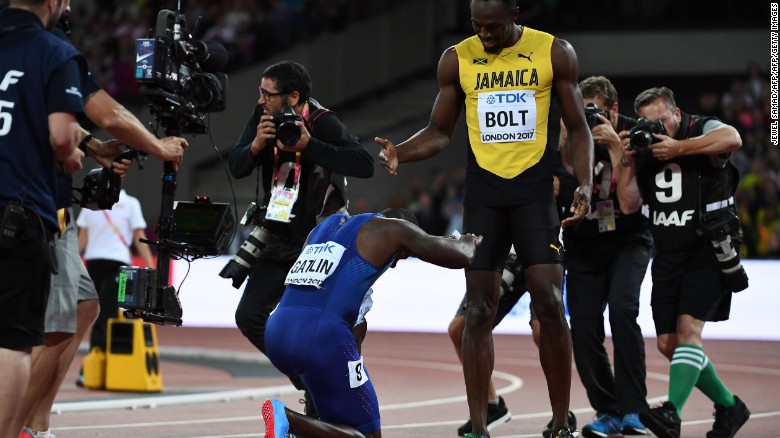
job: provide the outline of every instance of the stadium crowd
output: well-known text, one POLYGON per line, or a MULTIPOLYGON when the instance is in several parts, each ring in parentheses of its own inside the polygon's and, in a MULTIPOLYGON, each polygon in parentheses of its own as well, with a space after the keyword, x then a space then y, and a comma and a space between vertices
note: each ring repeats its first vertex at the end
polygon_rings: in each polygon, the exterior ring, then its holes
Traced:
MULTIPOLYGON (((402 2, 347 0, 232 0, 226 1, 200 0, 182 0, 181 4, 194 38, 219 40, 227 49, 231 57, 225 71, 234 71, 313 38, 324 32, 336 32, 371 16, 399 6, 402 2)), ((739 130, 744 144, 732 159, 740 171, 741 181, 737 197, 744 231, 743 256, 751 258, 780 258, 780 148, 771 145, 769 137, 770 110, 768 73, 752 62, 742 77, 735 78, 727 90, 710 90, 688 100, 696 103, 693 113, 716 116, 739 130)), ((158 10, 175 8, 174 2, 161 0, 114 0, 102 2, 73 2, 72 40, 89 61, 91 71, 109 94, 127 106, 142 103, 132 71, 136 39, 149 36, 158 10)), ((412 181, 405 193, 397 193, 391 201, 391 205, 408 207, 417 214, 424 229, 432 234, 447 233, 460 226, 464 169, 456 169, 448 174, 443 170, 434 170, 429 181, 412 181)), ((552 20, 558 21, 555 26, 576 29, 576 23, 569 19, 571 14, 630 15, 640 27, 652 24, 657 17, 646 13, 645 9, 657 12, 661 9, 643 7, 644 2, 613 2, 586 10, 585 4, 570 5, 565 1, 555 2, 530 0, 521 3, 525 21, 537 23, 543 28, 553 26, 552 20)), ((354 199, 353 208, 358 212, 377 207, 362 199, 354 199)), ((706 26, 707 19, 693 25, 706 26)), ((7 6, 7 0, 0 0, 0 7, 7 6)), ((749 25, 745 18, 736 25, 749 25)))

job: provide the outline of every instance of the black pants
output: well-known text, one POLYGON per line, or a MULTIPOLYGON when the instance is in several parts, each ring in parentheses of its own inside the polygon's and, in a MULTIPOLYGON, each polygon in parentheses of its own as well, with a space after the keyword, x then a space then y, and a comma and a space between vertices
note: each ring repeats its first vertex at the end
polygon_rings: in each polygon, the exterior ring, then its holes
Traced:
POLYGON ((630 242, 614 245, 601 245, 579 254, 567 255, 566 289, 572 336, 574 357, 578 373, 587 393, 591 405, 596 411, 623 415, 636 412, 647 405, 646 374, 644 341, 637 321, 639 305, 640 286, 645 275, 649 258, 649 247, 643 243, 630 242), (604 310, 609 306, 609 317, 614 349, 615 370, 614 376, 605 347, 604 310))
MULTIPOLYGON (((257 348, 265 354, 265 331, 268 319, 271 313, 280 301, 285 289, 284 280, 293 263, 284 263, 259 260, 253 265, 246 285, 235 314, 236 324, 244 336, 257 348)), ((298 376, 290 376, 290 380, 297 389, 304 390, 305 386, 298 376)))
POLYGON ((127 264, 125 263, 112 260, 98 259, 87 261, 87 270, 94 283, 98 293, 100 309, 99 314, 92 328, 90 342, 90 349, 94 347, 98 347, 106 351, 107 335, 107 320, 110 318, 116 318, 118 314, 118 279, 119 267, 127 264))
MULTIPOLYGON (((39 220, 35 218, 30 225, 19 231, 20 237, 9 243, 11 248, 0 248, 0 275, 3 282, 0 288, 0 349, 20 350, 43 344, 45 312, 50 290, 51 268, 51 255, 48 242, 49 236, 45 236, 39 220)), ((4 211, 0 207, 0 217, 4 211)))

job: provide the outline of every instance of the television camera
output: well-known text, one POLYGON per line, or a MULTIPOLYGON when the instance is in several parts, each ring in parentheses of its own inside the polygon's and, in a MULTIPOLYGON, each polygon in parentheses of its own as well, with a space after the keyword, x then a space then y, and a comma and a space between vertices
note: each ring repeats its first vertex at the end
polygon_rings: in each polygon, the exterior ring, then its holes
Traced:
POLYGON ((178 133, 206 134, 205 113, 224 111, 227 87, 227 75, 221 72, 228 60, 228 53, 223 45, 213 40, 194 40, 186 30, 186 18, 181 12, 164 9, 158 13, 153 37, 136 40, 135 80, 143 85, 141 93, 147 101, 152 115, 165 127, 176 127, 178 133))
MULTIPOLYGON (((228 61, 227 51, 220 43, 208 40, 195 41, 186 29, 186 20, 180 9, 180 1, 176 12, 164 9, 158 13, 153 38, 137 40, 135 79, 142 85, 141 91, 155 120, 166 129, 166 135, 199 134, 207 133, 208 129, 204 121, 206 113, 224 111, 228 77, 220 71, 228 61)), ((120 268, 119 303, 127 317, 139 318, 151 323, 181 325, 183 313, 177 290, 168 283, 171 259, 175 257, 189 260, 221 254, 227 249, 235 227, 235 220, 229 204, 212 203, 207 196, 199 196, 192 202, 174 202, 177 170, 172 161, 165 161, 163 170, 161 210, 157 227, 158 241, 141 240, 145 243, 155 245, 157 249, 157 264, 155 269, 128 266, 120 268)))

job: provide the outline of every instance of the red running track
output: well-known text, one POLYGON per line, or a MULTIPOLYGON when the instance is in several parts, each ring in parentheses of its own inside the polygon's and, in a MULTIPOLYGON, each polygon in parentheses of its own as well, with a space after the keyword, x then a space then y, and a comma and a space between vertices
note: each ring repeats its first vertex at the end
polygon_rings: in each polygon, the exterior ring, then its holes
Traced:
MULTIPOLYGON (((56 406, 73 408, 75 402, 95 401, 89 411, 60 413, 52 415, 52 431, 59 437, 263 437, 263 425, 259 410, 263 399, 272 393, 295 410, 302 410, 298 394, 284 377, 235 377, 226 371, 206 365, 163 359, 164 390, 152 400, 160 400, 156 407, 146 407, 149 394, 92 391, 77 388, 74 383, 81 357, 72 367, 59 393, 56 406), (170 405, 161 402, 171 395, 197 398, 200 393, 212 394, 217 390, 223 399, 194 402, 186 399, 170 405), (111 408, 112 404, 137 405, 133 408, 111 408)), ((468 417, 462 371, 446 334, 369 332, 363 347, 365 360, 379 395, 384 437, 456 437, 455 429, 468 417)), ((727 386, 747 403, 753 415, 738 437, 780 437, 780 342, 707 340, 704 347, 727 386)), ((536 349, 528 336, 497 335, 494 381, 513 415, 512 420, 492 431, 492 438, 541 437, 541 430, 551 416, 547 392, 536 349)), ((161 351, 176 347, 215 350, 220 357, 259 361, 263 358, 236 329, 156 327, 161 351)), ((700 392, 694 391, 683 412, 683 437, 704 437, 712 423, 713 406, 700 392)), ((655 350, 655 339, 646 339, 649 398, 651 402, 666 399, 669 363, 655 350)), ((581 426, 589 422, 594 413, 588 404, 584 390, 575 372, 572 379, 571 406, 581 426)))

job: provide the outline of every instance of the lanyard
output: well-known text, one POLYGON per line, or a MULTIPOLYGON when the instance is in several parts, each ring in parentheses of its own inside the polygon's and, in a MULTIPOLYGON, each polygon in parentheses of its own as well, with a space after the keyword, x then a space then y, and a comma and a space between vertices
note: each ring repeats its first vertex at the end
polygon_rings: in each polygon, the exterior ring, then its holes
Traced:
POLYGON ((115 233, 126 247, 130 247, 129 246, 126 240, 123 236, 118 228, 113 222, 110 217, 105 210, 102 210, 102 212, 111 227, 115 233))
MULTIPOLYGON (((297 189, 299 181, 301 168, 300 161, 300 152, 296 152, 295 155, 296 159, 295 164, 295 169, 293 187, 297 189)), ((274 177, 273 181, 275 186, 277 185, 279 169, 278 156, 278 147, 274 146, 274 177)))

